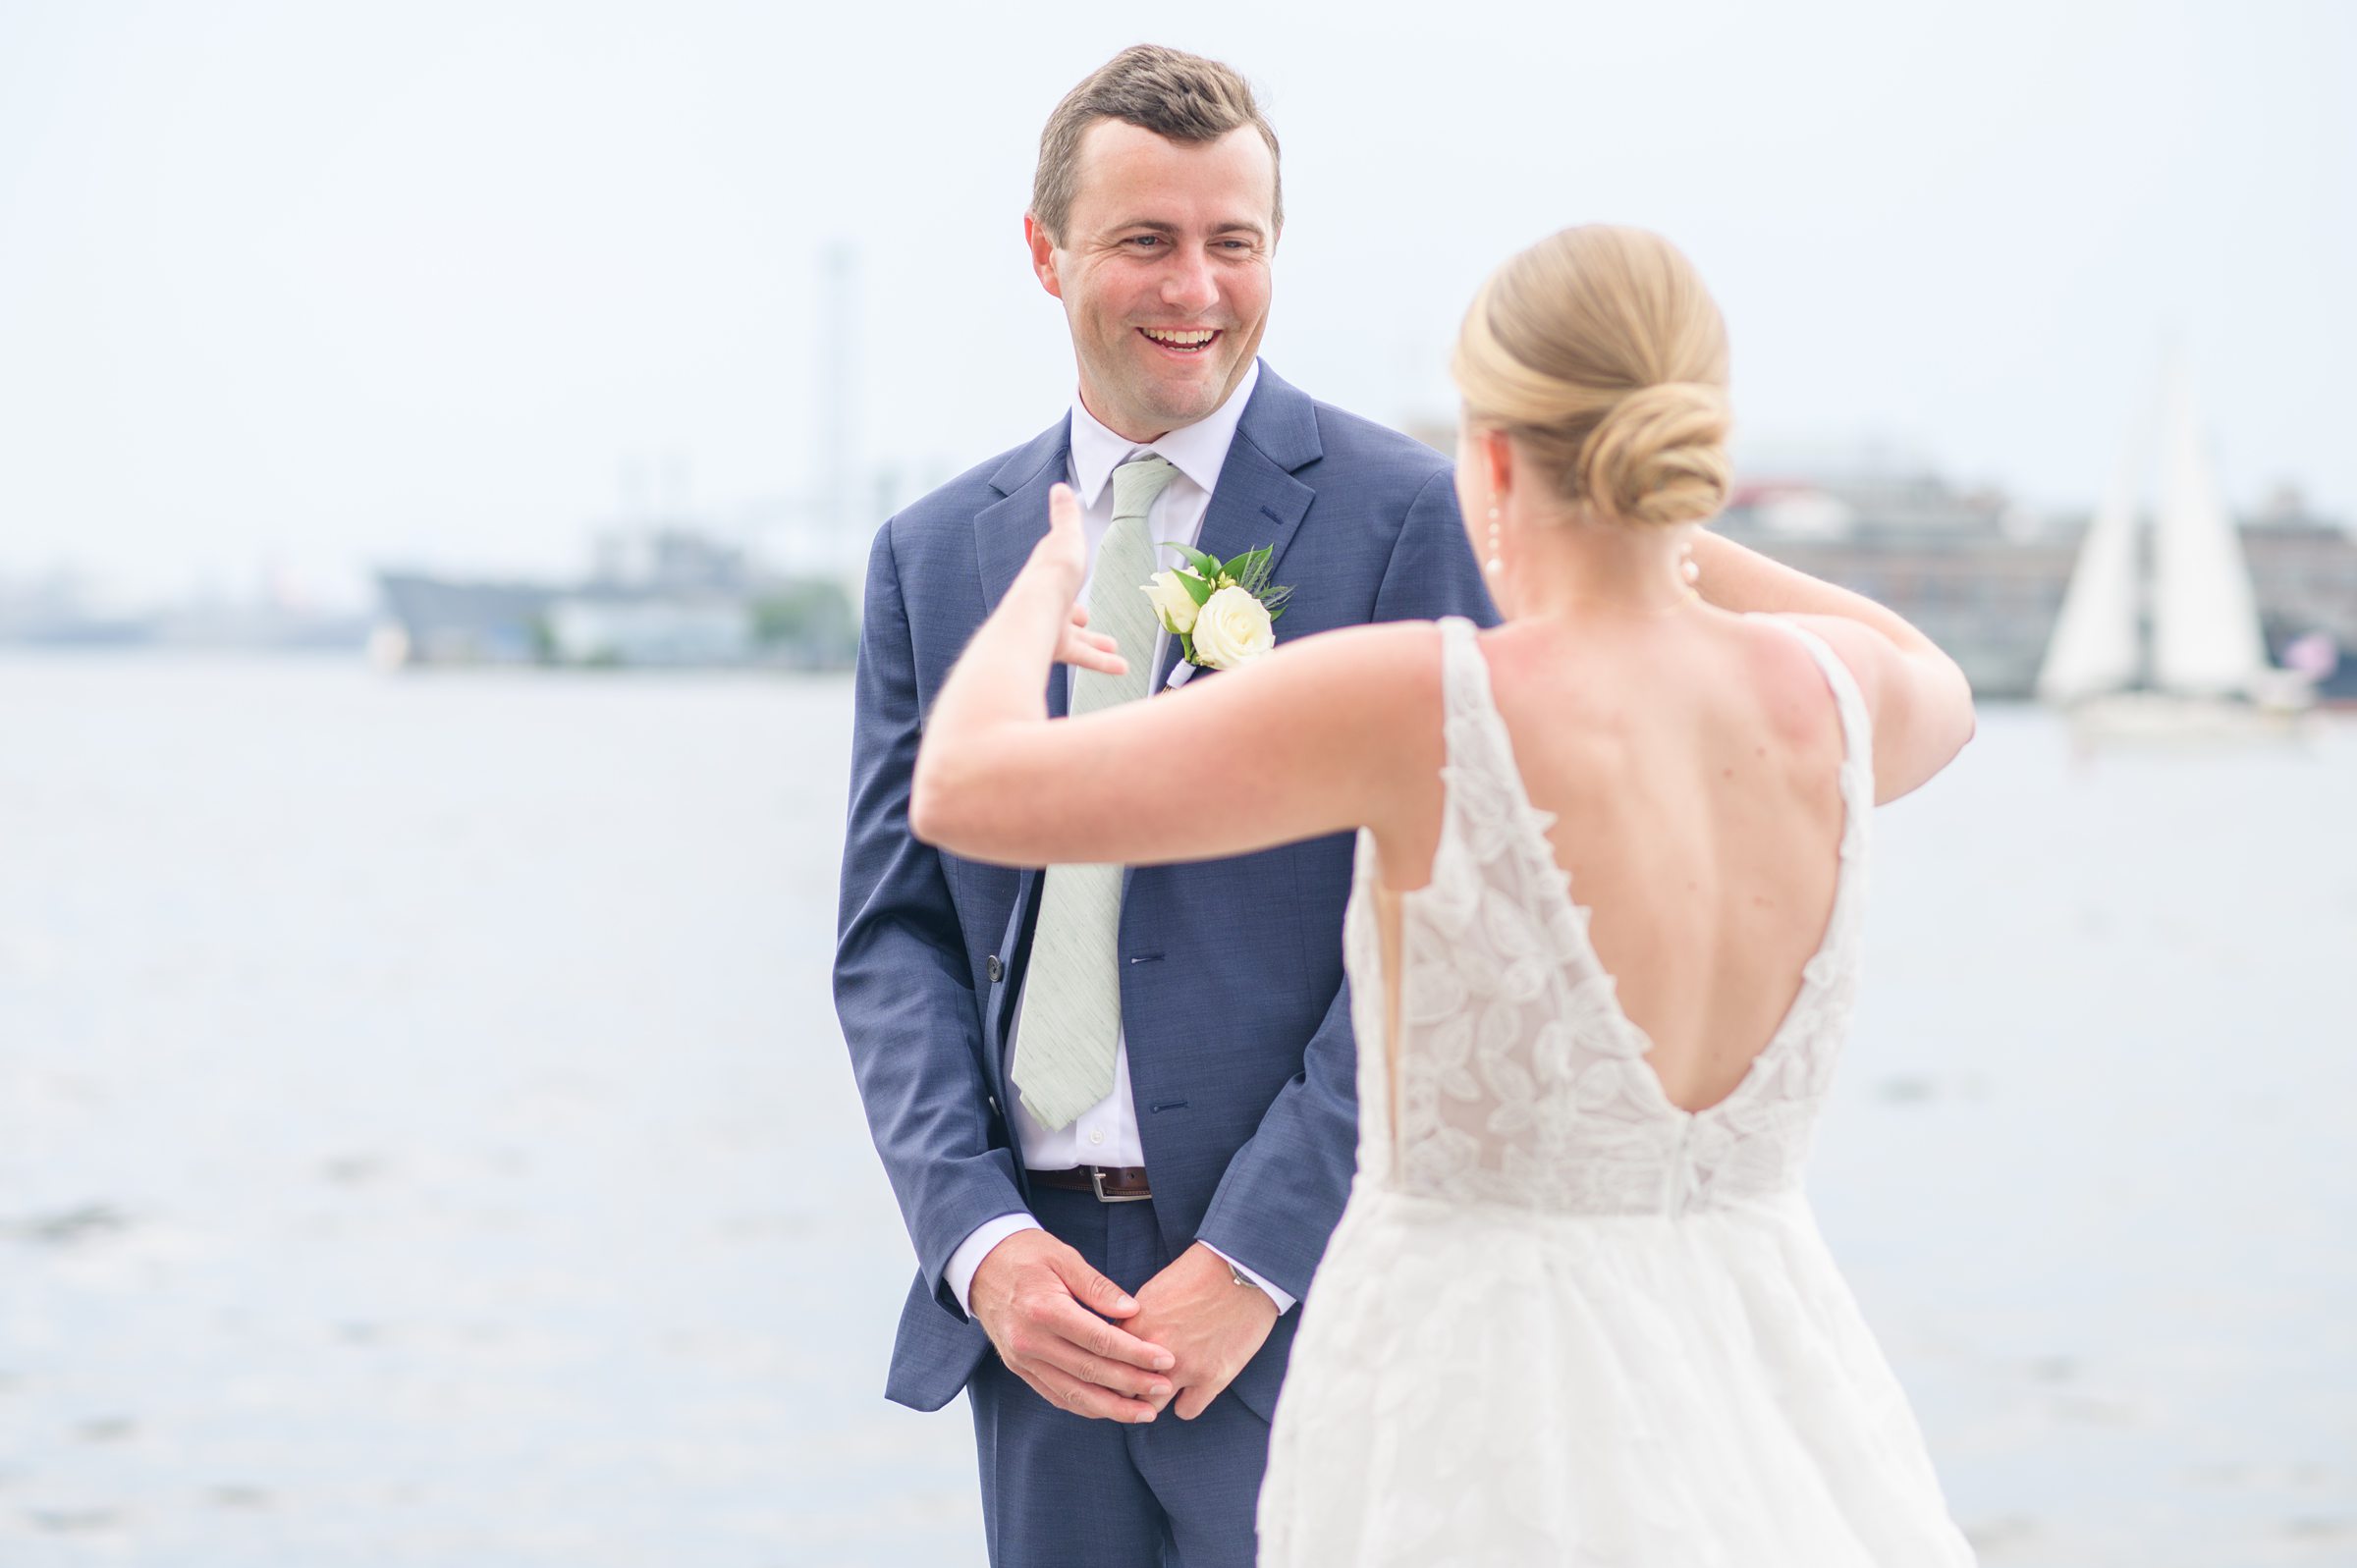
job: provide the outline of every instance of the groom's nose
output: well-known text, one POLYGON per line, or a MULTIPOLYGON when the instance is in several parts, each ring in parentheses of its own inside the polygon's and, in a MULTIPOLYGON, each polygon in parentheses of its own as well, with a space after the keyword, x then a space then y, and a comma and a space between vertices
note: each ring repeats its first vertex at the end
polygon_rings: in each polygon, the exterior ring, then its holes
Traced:
POLYGON ((1218 284, 1209 259, 1199 252, 1190 252, 1181 247, 1174 247, 1174 256, 1162 278, 1162 299, 1167 306, 1192 314, 1208 310, 1219 301, 1218 284))

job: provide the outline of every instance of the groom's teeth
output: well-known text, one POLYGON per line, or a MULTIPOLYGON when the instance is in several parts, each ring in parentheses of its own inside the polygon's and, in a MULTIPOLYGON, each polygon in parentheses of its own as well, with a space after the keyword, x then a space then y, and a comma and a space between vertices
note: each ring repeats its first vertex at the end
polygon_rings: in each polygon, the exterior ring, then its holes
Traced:
POLYGON ((1175 347, 1193 348, 1207 344, 1216 334, 1215 330, 1203 329, 1182 331, 1168 329, 1139 329, 1152 340, 1175 347))

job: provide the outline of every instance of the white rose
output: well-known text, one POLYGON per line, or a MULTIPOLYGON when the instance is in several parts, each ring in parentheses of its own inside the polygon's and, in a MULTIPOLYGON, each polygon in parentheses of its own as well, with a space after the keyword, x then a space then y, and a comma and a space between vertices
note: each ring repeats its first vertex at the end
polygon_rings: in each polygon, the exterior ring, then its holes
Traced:
POLYGON ((1227 670, 1258 658, 1272 650, 1274 643, 1272 619, 1262 603, 1241 586, 1229 586, 1215 591, 1200 608, 1192 632, 1193 646, 1198 662, 1212 669, 1227 670))
POLYGON ((1148 596, 1164 628, 1175 635, 1191 632, 1196 622, 1199 607, 1173 569, 1155 572, 1151 581, 1140 589, 1148 596))

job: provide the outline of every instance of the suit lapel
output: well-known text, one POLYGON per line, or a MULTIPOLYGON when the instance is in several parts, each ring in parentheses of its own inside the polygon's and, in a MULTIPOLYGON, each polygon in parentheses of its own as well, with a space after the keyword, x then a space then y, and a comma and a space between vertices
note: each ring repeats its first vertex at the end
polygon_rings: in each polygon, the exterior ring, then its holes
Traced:
MULTIPOLYGON (((1273 581, 1282 583, 1285 554, 1315 498, 1315 490, 1294 476, 1294 471, 1323 456, 1311 399, 1278 377, 1264 362, 1252 399, 1242 414, 1198 534, 1196 548, 1222 561, 1266 546, 1272 549, 1273 581)), ((1163 690, 1181 654, 1175 636, 1164 651, 1153 689, 1163 690)))

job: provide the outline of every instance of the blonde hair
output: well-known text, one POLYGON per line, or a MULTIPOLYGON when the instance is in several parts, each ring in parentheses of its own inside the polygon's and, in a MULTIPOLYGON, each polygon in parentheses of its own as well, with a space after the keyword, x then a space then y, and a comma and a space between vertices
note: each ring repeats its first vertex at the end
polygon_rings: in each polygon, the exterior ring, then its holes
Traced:
POLYGON ((1643 526, 1667 526, 1708 518, 1723 507, 1729 486, 1727 338, 1723 318, 1687 258, 1662 237, 1640 229, 1595 225, 1562 230, 1508 259, 1483 284, 1464 319, 1452 365, 1469 423, 1514 436, 1565 499, 1588 504, 1601 515, 1643 526))

